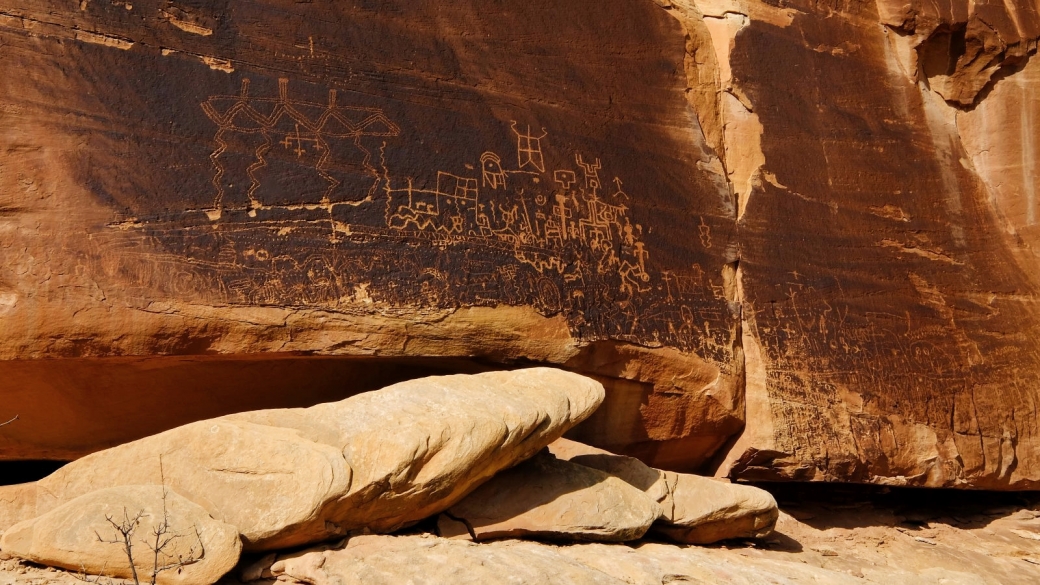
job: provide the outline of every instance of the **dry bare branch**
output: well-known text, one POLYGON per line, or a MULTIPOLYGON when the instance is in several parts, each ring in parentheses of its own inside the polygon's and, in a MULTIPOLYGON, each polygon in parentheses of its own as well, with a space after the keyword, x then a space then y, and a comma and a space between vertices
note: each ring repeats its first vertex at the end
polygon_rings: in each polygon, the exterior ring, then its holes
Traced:
POLYGON ((115 538, 107 540, 95 531, 95 534, 100 542, 105 543, 122 545, 128 560, 134 584, 140 585, 140 583, 133 555, 133 536, 144 514, 143 510, 138 512, 135 517, 130 518, 127 510, 124 506, 124 521, 118 522, 110 515, 106 515, 106 519, 119 535, 115 538))
MULTIPOLYGON (((165 477, 162 460, 160 455, 160 474, 162 489, 162 520, 152 529, 150 537, 139 541, 152 553, 153 559, 148 585, 156 585, 158 577, 162 572, 179 569, 185 566, 201 561, 205 554, 205 550, 201 535, 196 525, 191 525, 196 541, 185 554, 175 555, 169 551, 173 543, 184 535, 173 530, 167 504, 167 500, 169 492, 165 484, 165 477)), ((105 518, 118 535, 107 540, 98 533, 94 532, 100 542, 121 545, 126 555, 131 571, 134 585, 141 585, 134 558, 134 546, 133 537, 144 515, 143 510, 132 518, 124 507, 124 520, 118 521, 109 515, 105 518)))

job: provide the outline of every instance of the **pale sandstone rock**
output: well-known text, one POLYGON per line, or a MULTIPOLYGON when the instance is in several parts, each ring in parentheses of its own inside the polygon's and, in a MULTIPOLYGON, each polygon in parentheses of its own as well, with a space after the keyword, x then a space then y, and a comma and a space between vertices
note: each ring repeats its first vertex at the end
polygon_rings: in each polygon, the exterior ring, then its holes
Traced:
POLYGON ((204 585, 215 583, 236 565, 242 548, 237 528, 214 519, 200 506, 161 486, 121 486, 96 491, 68 502, 40 516, 15 525, 0 538, 0 550, 33 562, 96 575, 103 575, 126 579, 133 575, 119 533, 106 519, 121 523, 142 514, 133 536, 134 565, 140 577, 149 580, 157 564, 154 554, 144 542, 154 542, 155 532, 168 517, 168 536, 175 536, 157 560, 161 567, 182 560, 196 560, 158 573, 157 583, 161 585, 204 585), (113 544, 100 539, 120 541, 113 544))
POLYGON ((398 585, 403 583, 477 585, 496 583, 572 585, 622 585, 626 582, 561 555, 556 549, 535 543, 510 541, 503 543, 478 544, 423 535, 402 537, 384 536, 353 537, 345 549, 310 555, 274 564, 271 571, 282 580, 319 585, 398 585))
MULTIPOLYGON (((643 492, 622 480, 603 472, 559 459, 545 451, 513 468, 503 471, 479 487, 444 514, 463 523, 477 540, 526 537, 571 540, 622 542, 641 538, 661 513, 659 505, 643 492)), ((441 536, 456 536, 455 531, 448 531, 441 536)))
MULTIPOLYGON (((973 535, 963 535, 960 551, 945 546, 943 551, 922 543, 904 543, 887 550, 876 550, 874 545, 842 539, 840 557, 824 557, 812 551, 738 549, 731 550, 644 543, 634 547, 593 543, 558 546, 534 542, 504 541, 476 544, 422 536, 377 536, 354 538, 345 550, 310 554, 272 567, 280 583, 316 585, 387 584, 411 583, 417 585, 506 583, 520 585, 604 583, 634 585, 654 585, 688 583, 719 585, 796 585, 814 583, 830 585, 891 584, 933 585, 940 583, 963 585, 1029 585, 1035 582, 1035 565, 1025 561, 993 558, 970 549, 973 535)), ((1027 546, 1021 553, 1036 547, 1027 546)))
MULTIPOLYGON (((957 112, 956 120, 960 138, 975 170, 988 188, 987 202, 991 205, 1004 230, 1023 244, 1017 251, 1016 259, 1023 274, 1040 283, 1040 59, 1032 58, 1023 68, 997 82, 990 93, 974 109, 957 112)), ((965 466, 973 469, 982 468, 982 460, 967 462, 965 466)), ((961 421, 957 429, 958 434, 966 435, 966 425, 961 421)), ((1028 449, 1035 451, 1038 445, 1034 442, 1028 449)))
MULTIPOLYGON (((673 474, 652 468, 636 458, 620 455, 565 438, 561 438, 549 445, 550 452, 558 458, 602 471, 619 478, 645 492, 655 501, 665 505, 670 495, 668 476, 673 474)), ((668 512, 662 507, 662 515, 668 512)), ((668 509, 672 506, 667 504, 668 509)))
POLYGON ((699 476, 656 470, 633 458, 621 456, 561 438, 548 447, 556 456, 584 466, 595 468, 617 477, 642 490, 660 503, 662 513, 652 530, 676 541, 691 544, 707 544, 731 538, 764 538, 772 532, 779 514, 775 499, 766 491, 751 486, 739 485, 699 476))
POLYGON ((269 553, 240 568, 239 577, 241 581, 248 582, 274 578, 272 568, 276 563, 288 561, 313 553, 322 553, 326 551, 342 549, 347 543, 346 539, 296 550, 269 553))
POLYGON ((8 486, 0 486, 0 534, 15 524, 31 518, 35 515, 36 507, 37 488, 35 482, 8 486))
POLYGON ((328 534, 316 513, 327 502, 342 495, 351 485, 351 473, 339 449, 302 438, 292 430, 237 421, 217 419, 195 423, 104 451, 73 462, 38 482, 37 514, 42 514, 75 498, 111 485, 161 484, 164 472, 166 484, 188 499, 202 506, 213 516, 239 528, 247 550, 269 541, 280 542, 287 533, 293 534, 288 544, 320 540, 328 534))
MULTIPOLYGON (((830 498, 827 488, 793 490, 782 498, 804 522, 782 512, 776 536, 754 546, 700 547, 648 542, 633 545, 573 543, 562 546, 534 542, 492 541, 459 556, 455 546, 435 546, 439 538, 376 536, 350 538, 349 543, 332 543, 326 555, 348 559, 324 570, 297 571, 294 579, 283 571, 275 582, 272 566, 290 557, 310 556, 305 565, 321 562, 325 554, 302 551, 257 563, 255 574, 262 575, 258 585, 322 584, 353 583, 360 579, 351 569, 363 568, 374 583, 388 582, 410 570, 392 563, 417 565, 398 582, 439 585, 465 579, 466 570, 485 577, 488 569, 473 562, 509 558, 513 564, 526 558, 539 565, 549 562, 565 573, 574 573, 575 563, 631 585, 694 584, 717 585, 891 584, 922 585, 1035 585, 1040 554, 1038 499, 1025 494, 1026 509, 1003 506, 1008 500, 983 494, 958 496, 952 493, 922 506, 927 497, 914 496, 913 516, 917 521, 929 520, 928 526, 900 524, 908 502, 893 493, 894 501, 872 500, 873 506, 834 506, 847 497, 830 498), (344 546, 367 546, 352 556, 346 551, 336 551, 344 546), (959 519, 946 517, 954 508, 959 519), (461 578, 449 574, 449 564, 461 578), (382 577, 375 570, 386 568, 382 577)), ((0 552, 0 585, 74 585, 79 582, 69 574, 9 560, 0 552)), ((489 583, 510 582, 511 571, 487 579, 489 583)), ((533 585, 547 580, 543 573, 534 572, 533 585)), ((237 585, 240 581, 226 577, 220 584, 237 585)), ((520 571, 517 578, 530 574, 520 571)))
POLYGON ((259 411, 195 423, 77 460, 39 482, 37 513, 43 513, 74 498, 112 484, 158 484, 164 471, 167 484, 218 518, 239 528, 246 550, 271 550, 315 542, 362 529, 385 533, 441 512, 500 470, 528 458, 590 414, 603 400, 603 386, 585 377, 555 369, 535 368, 508 372, 435 377, 405 382, 339 402, 302 409, 259 411))

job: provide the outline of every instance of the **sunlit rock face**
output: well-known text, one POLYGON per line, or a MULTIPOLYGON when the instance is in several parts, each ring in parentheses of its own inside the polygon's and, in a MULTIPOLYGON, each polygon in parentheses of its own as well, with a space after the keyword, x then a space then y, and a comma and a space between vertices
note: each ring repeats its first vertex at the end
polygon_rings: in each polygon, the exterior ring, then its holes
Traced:
POLYGON ((1035 407, 1040 371, 1035 173, 1037 8, 1024 2, 965 6, 837 4, 631 0, 600 5, 574 1, 309 3, 280 0, 65 2, 0 0, 0 54, 13 72, 0 79, 0 415, 21 416, 0 431, 0 458, 72 457, 186 422, 234 411, 328 401, 414 376, 542 363, 578 370, 605 382, 607 402, 571 436, 673 470, 713 469, 736 478, 787 478, 1023 489, 1038 486, 1035 407), (230 363, 302 359, 313 353, 328 361, 309 383, 307 367, 236 374, 230 363), (154 383, 158 372, 178 372, 184 384, 154 383))
POLYGON ((651 1, 591 9, 586 2, 516 2, 492 7, 483 2, 313 3, 268 1, 85 3, 77 11, 60 2, 0 2, 3 59, 25 75, 7 75, 2 82, 2 239, 0 355, 23 382, 3 388, 20 420, 5 431, 0 457, 70 457, 159 429, 95 411, 94 402, 115 403, 134 413, 160 411, 154 426, 162 428, 239 408, 330 400, 409 376, 382 364, 382 374, 355 379, 365 368, 328 365, 315 389, 299 367, 298 390, 287 388, 285 370, 275 375, 276 394, 254 372, 246 385, 220 360, 305 353, 338 356, 479 358, 500 367, 521 361, 555 364, 617 380, 606 409, 585 434, 685 468, 701 465, 742 426, 738 305, 734 301, 734 205, 722 165, 708 147, 686 96, 685 43, 681 23, 651 1), (176 368, 165 357, 142 367, 110 362, 117 385, 88 374, 80 362, 48 362, 46 373, 25 375, 25 359, 185 356, 217 361, 176 368), (150 383, 147 367, 191 369, 189 401, 167 383, 150 383), (62 416, 85 407, 93 417, 62 416))
MULTIPOLYGON (((761 124, 762 162, 738 220, 746 371, 747 429, 722 468, 737 477, 853 480, 896 484, 1026 488, 1037 486, 1037 426, 1035 416, 1040 358, 1037 349, 1037 279, 1040 269, 1021 209, 1026 208, 1037 177, 1023 175, 1023 159, 1036 137, 1036 104, 1021 87, 1028 83, 1030 67, 1019 69, 1036 49, 1036 7, 1009 3, 1005 9, 1022 13, 1016 29, 997 27, 992 33, 1017 42, 998 52, 974 26, 988 18, 980 6, 937 17, 908 4, 905 20, 891 21, 881 5, 790 5, 781 10, 753 4, 728 48, 733 92, 761 124), (952 29, 961 42, 947 46, 948 77, 939 80, 930 67, 940 56, 933 36, 952 29), (1001 115, 1024 122, 987 135, 980 129, 1001 115), (964 56, 981 42, 991 56, 984 67, 964 56), (995 178, 998 163, 1016 169, 995 178)), ((704 9, 722 15, 721 6, 704 9)))

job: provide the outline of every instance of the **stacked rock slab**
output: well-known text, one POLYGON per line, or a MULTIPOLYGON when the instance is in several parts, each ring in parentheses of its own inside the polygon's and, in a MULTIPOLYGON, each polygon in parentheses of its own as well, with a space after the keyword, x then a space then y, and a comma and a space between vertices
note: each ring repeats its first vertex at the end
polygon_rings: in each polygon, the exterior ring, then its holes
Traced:
POLYGON ((644 491, 660 504, 661 513, 652 530, 676 542, 692 544, 709 544, 722 540, 738 538, 764 538, 772 532, 780 514, 775 499, 766 491, 755 487, 728 483, 709 478, 654 469, 633 458, 617 455, 565 439, 560 439, 548 447, 559 458, 615 476, 644 491))
POLYGON ((36 514, 42 515, 79 497, 110 486, 146 484, 166 486, 203 507, 212 517, 238 528, 246 551, 274 550, 316 542, 362 530, 388 532, 436 514, 450 506, 497 472, 530 457, 586 417, 603 401, 603 386, 588 378, 558 370, 537 368, 468 376, 435 377, 403 383, 335 403, 304 409, 252 412, 192 424, 77 460, 37 483, 36 514))
POLYGON ((512 468, 501 472, 446 511, 441 518, 462 522, 471 537, 478 541, 500 538, 527 538, 584 541, 621 542, 639 539, 662 514, 658 503, 641 490, 612 475, 599 470, 558 459, 546 451, 512 468))

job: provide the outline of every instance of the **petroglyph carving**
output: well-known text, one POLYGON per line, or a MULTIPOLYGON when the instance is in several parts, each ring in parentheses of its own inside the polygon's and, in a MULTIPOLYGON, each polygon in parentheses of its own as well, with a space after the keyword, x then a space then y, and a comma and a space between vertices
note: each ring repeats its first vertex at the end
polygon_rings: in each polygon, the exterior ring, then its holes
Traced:
POLYGON ((541 136, 534 136, 529 125, 526 132, 521 132, 517 129, 515 120, 512 123, 512 129, 516 136, 517 140, 518 165, 520 169, 535 170, 544 173, 545 169, 544 158, 541 147, 541 141, 549 134, 543 127, 541 136))
POLYGON ((200 105, 217 127, 213 155, 215 197, 211 207, 118 223, 123 237, 130 225, 151 248, 168 250, 168 255, 144 255, 125 238, 96 238, 98 246, 119 245, 118 253, 108 250, 99 254, 108 271, 133 272, 130 280, 145 288, 170 288, 168 275, 176 272, 178 293, 228 303, 328 306, 347 311, 378 303, 391 307, 447 307, 506 304, 534 306, 546 314, 565 313, 577 337, 606 337, 692 349, 727 368, 733 345, 724 324, 734 316, 716 291, 722 289, 721 275, 709 276, 696 263, 687 270, 662 272, 654 268, 651 251, 643 240, 643 227, 630 217, 630 197, 616 176, 612 195, 603 193, 603 160, 581 153, 555 157, 548 148, 549 130, 521 131, 513 121, 502 136, 516 139, 516 167, 491 149, 479 149, 459 166, 406 176, 394 171, 394 138, 403 139, 401 128, 380 108, 344 106, 333 89, 325 104, 292 98, 288 80, 279 80, 277 97, 254 97, 246 80, 237 96, 212 96, 200 105))
POLYGON ((698 229, 702 245, 707 249, 712 247, 711 231, 710 226, 706 224, 704 218, 701 216, 698 229))
POLYGON ((502 169, 501 158, 496 154, 492 152, 486 152, 480 156, 483 179, 483 186, 494 190, 506 187, 506 175, 502 169))
POLYGON ((357 150, 358 170, 372 178, 373 188, 378 176, 376 168, 371 165, 372 154, 362 141, 362 137, 391 137, 399 135, 400 129, 379 109, 337 105, 337 90, 329 90, 326 104, 289 99, 288 79, 279 79, 279 96, 275 98, 249 96, 249 79, 244 79, 238 96, 214 96, 202 103, 202 110, 219 127, 214 139, 218 146, 210 157, 216 170, 213 182, 217 192, 211 215, 218 218, 221 211, 230 208, 243 208, 253 211, 266 205, 256 195, 262 183, 258 173, 268 166, 267 154, 278 143, 315 171, 326 184, 320 202, 327 206, 333 193, 342 182, 328 172, 333 156, 332 142, 347 139, 357 150), (235 161, 228 161, 229 140, 254 144, 254 158, 244 171, 249 180, 244 197, 234 197, 226 201, 232 192, 240 195, 245 182, 228 175, 235 161))

